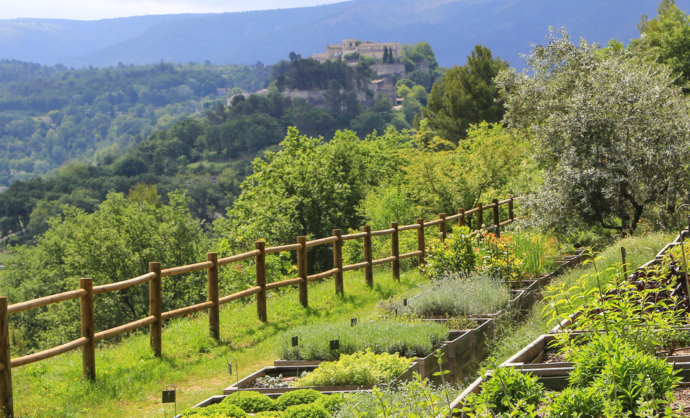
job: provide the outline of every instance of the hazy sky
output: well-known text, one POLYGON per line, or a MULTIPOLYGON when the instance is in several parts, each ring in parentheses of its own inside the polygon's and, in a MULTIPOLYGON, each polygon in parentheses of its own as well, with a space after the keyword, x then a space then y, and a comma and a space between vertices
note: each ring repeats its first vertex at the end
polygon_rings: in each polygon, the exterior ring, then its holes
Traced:
POLYGON ((86 20, 91 20, 140 15, 186 13, 213 13, 299 7, 335 3, 344 0, 0 0, 0 19, 8 19, 25 17, 38 18, 56 18, 86 20))

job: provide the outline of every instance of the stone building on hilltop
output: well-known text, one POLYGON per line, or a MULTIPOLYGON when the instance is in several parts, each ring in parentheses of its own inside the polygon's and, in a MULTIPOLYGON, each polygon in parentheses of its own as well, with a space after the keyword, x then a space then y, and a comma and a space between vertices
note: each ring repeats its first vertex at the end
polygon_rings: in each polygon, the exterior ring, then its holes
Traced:
POLYGON ((336 59, 352 53, 358 53, 362 56, 375 58, 379 60, 383 59, 386 49, 392 54, 393 58, 397 60, 401 52, 401 44, 396 42, 388 43, 361 42, 354 39, 344 39, 341 44, 328 44, 326 47, 326 53, 313 54, 311 58, 324 63, 327 59, 336 59))

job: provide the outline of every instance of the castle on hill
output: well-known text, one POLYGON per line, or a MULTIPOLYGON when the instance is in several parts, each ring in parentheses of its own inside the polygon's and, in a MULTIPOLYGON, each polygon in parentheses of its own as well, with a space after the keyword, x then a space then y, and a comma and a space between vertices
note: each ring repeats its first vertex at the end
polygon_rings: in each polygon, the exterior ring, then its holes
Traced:
POLYGON ((396 42, 388 43, 361 42, 354 39, 344 39, 341 44, 330 44, 326 45, 326 53, 321 53, 313 54, 310 58, 314 59, 320 62, 324 62, 329 59, 336 59, 340 57, 344 58, 349 54, 357 53, 362 56, 375 58, 381 61, 388 50, 396 62, 401 50, 401 44, 396 42))

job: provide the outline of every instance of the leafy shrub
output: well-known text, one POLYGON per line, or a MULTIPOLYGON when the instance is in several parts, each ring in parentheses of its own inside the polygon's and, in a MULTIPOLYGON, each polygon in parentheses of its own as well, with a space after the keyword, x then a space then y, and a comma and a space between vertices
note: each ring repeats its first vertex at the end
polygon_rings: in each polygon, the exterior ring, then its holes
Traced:
POLYGON ((457 386, 435 386, 426 379, 422 380, 419 374, 415 373, 414 380, 402 383, 395 387, 374 388, 373 392, 360 391, 345 395, 345 401, 339 411, 334 414, 334 418, 377 418, 383 416, 390 418, 424 417, 433 416, 443 417, 448 416, 448 399, 455 399, 461 391, 457 386))
POLYGON ((527 412, 539 404, 544 393, 543 385, 538 382, 538 378, 511 367, 498 367, 489 375, 485 372, 481 373, 484 380, 480 394, 473 394, 468 397, 468 402, 473 410, 482 413, 492 412, 497 413, 505 413, 514 410, 516 405, 522 412, 527 412))
POLYGON ((313 403, 320 399, 323 395, 318 391, 311 389, 304 389, 287 392, 279 396, 276 400, 276 404, 279 410, 284 410, 292 406, 308 404, 313 403))
POLYGON ((254 414, 255 417, 272 418, 283 418, 283 412, 279 411, 265 411, 254 414))
POLYGON ((251 413, 255 413, 265 411, 271 411, 277 409, 277 406, 275 401, 266 395, 258 392, 250 391, 243 391, 242 393, 238 392, 229 395, 221 402, 224 404, 231 404, 237 406, 246 412, 251 413))
POLYGON ((605 404, 605 399, 602 393, 595 388, 567 388, 554 397, 550 404, 549 414, 549 418, 570 418, 574 417, 583 418, 599 418, 604 416, 605 404))
POLYGON ((317 369, 294 382, 293 386, 299 387, 318 386, 372 385, 389 383, 408 369, 412 361, 406 358, 402 358, 397 354, 376 354, 367 349, 367 352, 358 352, 351 355, 343 355, 338 361, 321 363, 317 369))
POLYGON ((478 262, 478 270, 497 280, 512 281, 522 280, 525 267, 525 260, 517 255, 517 246, 513 236, 504 234, 497 238, 495 234, 484 231, 482 234, 481 244, 479 247, 478 262))
POLYGON ((303 405, 298 405, 292 406, 288 408, 284 411, 283 418, 329 418, 330 414, 322 407, 318 405, 314 404, 305 404, 303 405))
POLYGON ((618 347, 625 347, 621 349, 617 349, 610 353, 610 361, 606 364, 601 373, 596 379, 593 386, 596 390, 609 395, 610 399, 615 402, 623 411, 636 413, 642 402, 652 400, 652 410, 657 411, 661 410, 669 403, 667 397, 680 381, 681 377, 676 377, 672 365, 664 360, 639 351, 634 348, 623 343, 619 342, 618 347))
POLYGON ((344 402, 344 397, 340 394, 332 394, 330 395, 325 395, 320 398, 314 404, 321 407, 331 414, 337 412, 341 407, 344 402))
POLYGON ((194 408, 186 411, 181 414, 182 417, 192 417, 225 418, 244 418, 248 414, 236 405, 222 402, 221 403, 202 408, 194 408))
POLYGON ((476 255, 474 249, 475 240, 470 234, 470 229, 467 227, 460 227, 454 229, 453 233, 447 235, 445 242, 438 239, 432 239, 429 243, 429 247, 426 254, 425 263, 420 269, 423 274, 432 279, 439 278, 454 273, 468 275, 474 270, 476 263, 476 255))
POLYGON ((336 360, 342 354, 351 354, 368 349, 375 353, 399 353, 405 357, 423 357, 432 353, 446 340, 447 332, 443 325, 423 322, 407 322, 390 320, 386 321, 362 322, 353 327, 349 322, 337 324, 327 323, 301 326, 284 335, 278 349, 278 355, 281 359, 292 360, 324 360, 329 361, 336 360), (329 342, 336 337, 340 339, 340 349, 331 352, 329 342), (299 336, 300 344, 292 348, 291 338, 294 334, 299 336))
POLYGON ((409 300, 408 308, 399 303, 393 306, 400 313, 410 313, 419 317, 423 317, 435 315, 456 316, 467 316, 494 313, 507 306, 511 298, 511 294, 504 284, 484 275, 461 278, 450 276, 443 280, 430 283, 424 286, 420 287, 421 291, 418 295, 409 300))

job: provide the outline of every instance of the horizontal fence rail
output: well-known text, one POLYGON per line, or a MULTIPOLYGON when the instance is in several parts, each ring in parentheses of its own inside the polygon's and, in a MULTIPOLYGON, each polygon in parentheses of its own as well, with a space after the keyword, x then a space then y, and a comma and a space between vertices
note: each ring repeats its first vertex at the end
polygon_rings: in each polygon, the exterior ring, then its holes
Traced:
POLYGON ((364 269, 366 285, 373 287, 373 266, 391 263, 394 280, 400 280, 400 260, 417 257, 419 265, 424 264, 426 249, 425 228, 438 227, 438 238, 445 240, 450 222, 457 222, 458 227, 468 225, 468 216, 474 216, 474 235, 482 229, 491 230, 498 236, 502 227, 514 222, 513 198, 500 201, 496 200, 487 205, 478 204, 475 208, 468 210, 461 208, 453 215, 440 214, 438 219, 429 222, 419 218, 415 224, 400 226, 393 221, 388 229, 372 231, 369 226, 363 226, 362 232, 343 235, 339 229, 334 229, 332 236, 309 241, 303 236, 297 237, 297 243, 265 248, 265 242, 256 241, 255 250, 219 259, 217 253, 208 253, 207 261, 188 265, 161 269, 160 263, 150 262, 149 272, 137 277, 119 282, 94 286, 91 279, 85 278, 80 280, 80 289, 65 292, 11 305, 7 305, 7 297, 0 297, 0 418, 14 417, 11 369, 53 357, 80 348, 82 352, 83 375, 85 379, 95 380, 95 342, 107 339, 148 326, 154 355, 160 358, 162 350, 162 321, 202 311, 208 311, 210 333, 213 338, 220 339, 219 307, 224 304, 256 295, 258 317, 262 321, 267 321, 267 291, 290 286, 298 286, 300 302, 304 307, 308 307, 308 283, 328 277, 334 276, 336 293, 342 295, 344 291, 343 272, 364 269), (10 357, 9 315, 74 299, 80 299, 82 336, 74 341, 36 353, 14 359, 10 357), (149 283, 149 316, 114 328, 98 332, 94 331, 94 295, 109 293, 126 289, 149 283), (162 278, 203 270, 207 270, 208 290, 208 301, 162 313, 162 278), (222 297, 218 293, 218 267, 254 259, 256 286, 222 297), (296 251, 298 274, 297 278, 267 283, 265 260, 265 255, 296 251), (334 268, 320 273, 307 275, 307 249, 332 243, 334 268), (343 266, 342 246, 344 241, 363 239, 364 262, 343 266), (373 260, 372 237, 390 236, 391 246, 391 256, 373 260), (399 232, 417 230, 417 251, 399 254, 399 232), (499 206, 508 205, 508 219, 501 222, 499 218, 499 206), (484 226, 484 210, 492 210, 492 224, 484 226))

